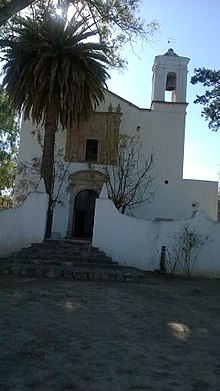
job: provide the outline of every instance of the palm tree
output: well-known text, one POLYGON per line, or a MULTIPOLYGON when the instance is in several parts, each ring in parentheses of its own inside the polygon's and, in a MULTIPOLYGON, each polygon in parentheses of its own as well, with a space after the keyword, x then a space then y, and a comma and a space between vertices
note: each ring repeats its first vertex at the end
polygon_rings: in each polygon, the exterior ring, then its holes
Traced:
POLYGON ((4 51, 6 62, 3 69, 4 73, 3 83, 13 107, 24 112, 24 119, 30 119, 37 124, 44 125, 45 131, 41 170, 41 175, 45 182, 46 191, 49 195, 49 206, 52 202, 52 193, 55 138, 58 122, 64 128, 71 127, 73 121, 86 118, 105 97, 104 89, 108 75, 106 68, 108 63, 106 46, 99 43, 87 41, 96 33, 86 26, 84 21, 73 20, 69 22, 53 13, 45 11, 34 19, 28 17, 19 19, 19 27, 14 28, 13 37, 7 41, 4 51))

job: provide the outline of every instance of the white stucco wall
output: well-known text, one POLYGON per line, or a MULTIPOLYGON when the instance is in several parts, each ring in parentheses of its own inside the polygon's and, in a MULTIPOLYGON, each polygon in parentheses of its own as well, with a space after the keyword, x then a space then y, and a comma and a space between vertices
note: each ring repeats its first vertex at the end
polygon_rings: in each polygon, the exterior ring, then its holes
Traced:
POLYGON ((43 128, 38 126, 34 124, 30 121, 26 121, 22 120, 21 130, 20 135, 19 156, 19 161, 30 161, 30 159, 36 156, 41 156, 42 152, 42 149, 40 145, 39 141, 37 141, 37 133, 40 132, 43 138, 44 132, 43 128))
POLYGON ((143 142, 143 148, 147 156, 149 156, 153 150, 157 165, 156 169, 157 175, 166 178, 182 178, 183 167, 184 145, 185 124, 186 104, 160 103, 154 103, 151 110, 149 109, 141 109, 121 98, 115 94, 107 92, 105 102, 100 104, 97 111, 108 111, 109 103, 111 103, 115 112, 118 105, 120 103, 122 113, 120 131, 122 134, 135 135, 137 127, 140 127, 139 133, 140 137, 143 142), (175 160, 175 166, 173 163, 175 160))
POLYGON ((10 209, 0 211, 0 257, 6 256, 15 251, 19 251, 23 247, 29 246, 33 242, 40 242, 44 239, 46 223, 48 200, 48 196, 45 191, 45 189, 42 180, 36 192, 30 194, 26 200, 20 206, 10 209))
POLYGON ((138 217, 147 219, 163 218, 177 220, 191 218, 193 213, 197 210, 203 210, 209 219, 216 220, 217 218, 217 199, 218 183, 214 182, 194 180, 176 180, 172 178, 168 179, 168 184, 161 178, 157 182, 157 190, 151 203, 144 205, 140 208, 138 217))
MULTIPOLYGON (((120 130, 121 133, 126 133, 132 135, 137 133, 137 126, 140 126, 139 134, 143 144, 143 148, 147 158, 154 150, 155 166, 151 173, 155 178, 153 185, 154 189, 157 189, 154 198, 151 202, 143 204, 134 211, 134 216, 143 219, 153 219, 157 218, 180 219, 190 218, 195 209, 191 204, 196 203, 199 205, 196 209, 203 210, 210 219, 216 220, 217 216, 217 183, 213 182, 190 180, 183 180, 182 176, 184 145, 185 113, 185 105, 168 103, 154 103, 153 110, 142 110, 122 99, 116 95, 109 92, 106 96, 106 102, 100 105, 98 111, 107 111, 110 103, 115 111, 119 103, 123 114, 120 130), (168 184, 164 183, 168 180, 168 184)), ((57 233, 63 238, 66 236, 70 210, 70 195, 68 191, 69 182, 68 177, 73 173, 79 171, 88 170, 88 165, 83 163, 73 163, 69 164, 65 162, 64 165, 68 167, 68 172, 63 182, 61 191, 62 195, 62 202, 56 205, 54 214, 53 231, 57 233)), ((25 122, 22 127, 22 131, 21 144, 19 156, 19 161, 30 161, 33 156, 40 156, 42 151, 37 141, 36 137, 31 134, 35 127, 29 122, 25 122)), ((56 135, 56 147, 63 150, 65 155, 66 130, 59 129, 56 135)), ((57 183, 55 187, 55 195, 60 184, 57 183)), ((95 169, 99 169, 98 164, 95 169)))
MULTIPOLYGON (((110 104, 111 104, 115 113, 120 104, 122 114, 120 129, 120 133, 132 136, 138 132, 147 159, 153 151, 155 163, 155 167, 150 174, 155 177, 152 190, 156 190, 155 196, 150 203, 145 203, 135 209, 133 216, 147 220, 153 220, 157 218, 164 218, 176 220, 190 218, 195 210, 203 210, 209 219, 216 220, 217 216, 217 183, 213 182, 182 179, 183 171, 186 105, 186 84, 187 66, 189 58, 172 56, 157 56, 154 63, 165 68, 166 72, 159 67, 156 75, 151 109, 143 109, 136 106, 110 91, 106 92, 106 99, 100 105, 96 111, 107 112, 110 104), (164 96, 167 72, 175 71, 177 75, 177 91, 178 99, 177 103, 165 102, 164 96), (161 98, 156 97, 158 88, 161 98), (196 207, 192 205, 196 203, 196 207)), ((87 163, 70 163, 64 162, 64 166, 69 168, 67 174, 62 184, 62 202, 57 204, 54 212, 53 229, 62 238, 66 237, 73 201, 69 190, 69 176, 78 171, 88 170, 87 163)), ((32 136, 37 127, 27 120, 22 124, 21 135, 21 141, 18 162, 31 162, 32 158, 36 156, 40 157, 42 153, 36 134, 32 136)), ((66 139, 67 131, 59 128, 56 134, 56 149, 63 149, 65 156, 66 139)), ((56 194, 60 184, 56 182, 54 194, 56 194)), ((16 184, 20 178, 18 174, 16 178, 16 184)), ((95 169, 100 170, 97 164, 95 169)))
MULTIPOLYGON (((153 82, 154 86, 151 109, 142 109, 111 92, 107 91, 105 102, 101 103, 96 111, 107 112, 111 103, 114 113, 121 107, 121 118, 120 133, 132 136, 138 132, 143 145, 143 149, 147 159, 153 151, 155 162, 155 166, 151 176, 155 176, 153 185, 156 190, 154 199, 139 206, 134 212, 136 219, 120 214, 110 200, 102 198, 97 200, 93 240, 93 244, 101 248, 122 264, 138 267, 149 271, 159 267, 161 244, 169 245, 169 235, 180 230, 183 225, 188 222, 204 233, 212 237, 213 242, 208 243, 201 253, 196 271, 201 274, 217 275, 220 271, 219 259, 220 243, 219 239, 220 225, 216 220, 217 216, 217 183, 213 182, 182 179, 183 171, 186 105, 187 69, 188 59, 184 57, 174 58, 159 55, 155 60, 154 69, 158 70, 153 82), (167 72, 173 71, 177 74, 176 103, 164 102, 167 72), (198 211, 205 211, 206 218, 198 211), (162 219, 172 220, 174 221, 162 221, 162 219)), ((22 205, 12 210, 0 212, 0 255, 4 255, 29 244, 43 239, 46 221, 47 199, 46 194, 37 192, 30 195, 22 205)), ((71 175, 79 171, 83 172, 88 170, 88 165, 84 163, 70 163, 63 161, 64 167, 68 169, 60 187, 60 183, 56 180, 54 192, 55 196, 60 188, 60 196, 55 208, 52 231, 59 237, 64 238, 72 230, 74 198, 77 192, 92 185, 88 182, 71 184, 71 175)), ((30 163, 32 158, 41 156, 42 150, 37 139, 36 126, 29 121, 22 122, 20 150, 18 161, 30 163)), ((60 127, 56 134, 56 149, 62 149, 65 157, 66 138, 67 132, 60 127)), ((95 170, 100 170, 99 166, 95 164, 95 170)), ((19 180, 19 175, 16 176, 16 184, 19 180)), ((41 128, 42 137, 44 132, 41 128)))
POLYGON ((161 240, 164 244, 164 245, 169 246, 170 240, 170 235, 172 236, 175 232, 179 232, 183 226, 187 224, 192 227, 195 227, 195 230, 203 235, 208 237, 209 239, 202 248, 199 254, 193 274, 203 276, 201 275, 212 277, 220 277, 220 260, 219 256, 220 250, 220 243, 219 239, 220 231, 220 221, 212 221, 207 218, 203 212, 198 211, 194 218, 190 219, 173 222, 158 222, 158 229, 159 235, 160 241, 157 243, 157 253, 160 253, 161 240))
POLYGON ((101 105, 98 110, 102 111, 111 103, 114 109, 120 104, 123 113, 120 131, 131 135, 135 134, 137 126, 140 126, 140 138, 143 142, 143 148, 147 157, 154 151, 155 166, 151 174, 155 177, 153 185, 157 190, 151 203, 145 203, 135 210, 134 216, 144 219, 153 219, 157 217, 161 218, 180 219, 190 218, 195 208, 191 205, 196 202, 199 204, 199 209, 204 211, 210 219, 216 220, 217 216, 217 192, 218 186, 217 182, 190 180, 182 179, 183 171, 185 126, 186 104, 161 103, 155 102, 152 106, 152 110, 139 109, 133 105, 114 94, 109 93, 106 98, 106 102, 101 105), (166 180, 169 184, 164 184, 166 180))
POLYGON ((191 219, 176 221, 149 221, 132 218, 123 215, 119 213, 110 200, 102 198, 96 199, 96 207, 94 228, 93 235, 93 245, 98 247, 109 255, 121 265, 126 265, 152 271, 159 268, 161 249, 161 245, 169 246, 173 234, 180 231, 185 224, 195 228, 198 233, 209 236, 210 240, 202 249, 198 257, 198 261, 194 270, 194 274, 210 276, 220 276, 220 261, 219 257, 220 249, 220 222, 214 222, 206 218, 204 213, 198 211, 195 216, 191 219))
POLYGON ((96 202, 95 220, 93 234, 93 245, 98 247, 105 252, 122 265, 132 266, 147 270, 154 270, 155 266, 153 241, 154 243, 155 236, 154 222, 135 219, 119 213, 112 202, 110 200, 98 199, 96 202))
POLYGON ((175 102, 186 102, 187 73, 187 66, 190 60, 190 59, 186 57, 179 56, 172 50, 174 49, 170 49, 163 55, 159 55, 155 57, 153 68, 153 78, 152 101, 163 101, 165 97, 165 93, 167 78, 167 74, 171 72, 176 74, 176 81, 175 102))

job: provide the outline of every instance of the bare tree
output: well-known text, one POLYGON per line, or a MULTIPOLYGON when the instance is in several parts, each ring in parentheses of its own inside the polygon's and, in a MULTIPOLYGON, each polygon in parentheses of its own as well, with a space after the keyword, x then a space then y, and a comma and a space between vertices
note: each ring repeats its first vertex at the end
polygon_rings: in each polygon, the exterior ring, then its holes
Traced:
POLYGON ((197 262, 198 256, 204 245, 211 241, 212 241, 208 235, 202 234, 195 226, 191 226, 188 224, 184 224, 180 230, 169 236, 170 242, 166 250, 167 254, 167 258, 165 264, 165 269, 169 274, 179 273, 189 277, 191 276, 197 262))
MULTIPOLYGON (((29 163, 27 161, 18 163, 17 168, 17 173, 19 177, 15 187, 15 195, 14 199, 16 204, 19 204, 23 202, 31 192, 35 191, 38 185, 40 180, 41 166, 41 157, 34 156, 29 163)), ((53 169, 53 177, 51 205, 50 206, 53 211, 57 203, 61 203, 66 194, 68 190, 67 189, 63 189, 63 185, 69 174, 69 168, 71 163, 66 164, 63 159, 63 148, 59 149, 55 148, 55 159, 53 169)), ((41 136, 38 129, 33 132, 34 135, 36 133, 39 145, 43 148, 41 141, 41 136)))
MULTIPOLYGON (((111 141, 113 142, 108 147, 108 161, 101 163, 101 169, 106 177, 109 197, 114 203, 117 209, 123 214, 131 214, 131 211, 146 202, 150 202, 154 196, 156 189, 153 185, 153 182, 156 176, 152 169, 155 167, 155 162, 153 154, 153 150, 148 159, 145 155, 143 149, 143 144, 138 134, 131 136, 125 134, 119 136, 119 139, 111 141)), ((91 176, 95 182, 94 168, 90 164, 91 170, 91 176)))

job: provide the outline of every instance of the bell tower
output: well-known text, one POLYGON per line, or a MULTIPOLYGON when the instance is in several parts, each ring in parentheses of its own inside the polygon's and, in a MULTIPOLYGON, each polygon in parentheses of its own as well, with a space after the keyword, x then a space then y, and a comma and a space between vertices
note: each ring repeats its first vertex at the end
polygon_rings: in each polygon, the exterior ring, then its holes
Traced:
POLYGON ((152 103, 155 102, 162 103, 166 102, 177 103, 186 103, 187 72, 187 66, 190 60, 190 59, 186 57, 182 57, 177 55, 171 47, 164 55, 160 55, 155 57, 153 68, 152 95, 152 103), (167 91, 170 92, 170 96, 167 100, 167 91))

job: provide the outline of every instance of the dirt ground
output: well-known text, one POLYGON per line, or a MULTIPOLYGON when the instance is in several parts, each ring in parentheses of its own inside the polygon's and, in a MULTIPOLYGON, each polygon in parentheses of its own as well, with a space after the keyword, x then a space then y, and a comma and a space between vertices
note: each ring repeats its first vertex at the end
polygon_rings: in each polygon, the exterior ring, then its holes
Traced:
POLYGON ((7 276, 0 276, 0 391, 63 391, 67 390, 80 391, 143 391, 147 390, 162 391, 187 391, 220 390, 220 280, 210 279, 185 280, 181 279, 166 279, 152 276, 144 283, 135 284, 129 283, 94 282, 54 279, 36 279, 7 276))

